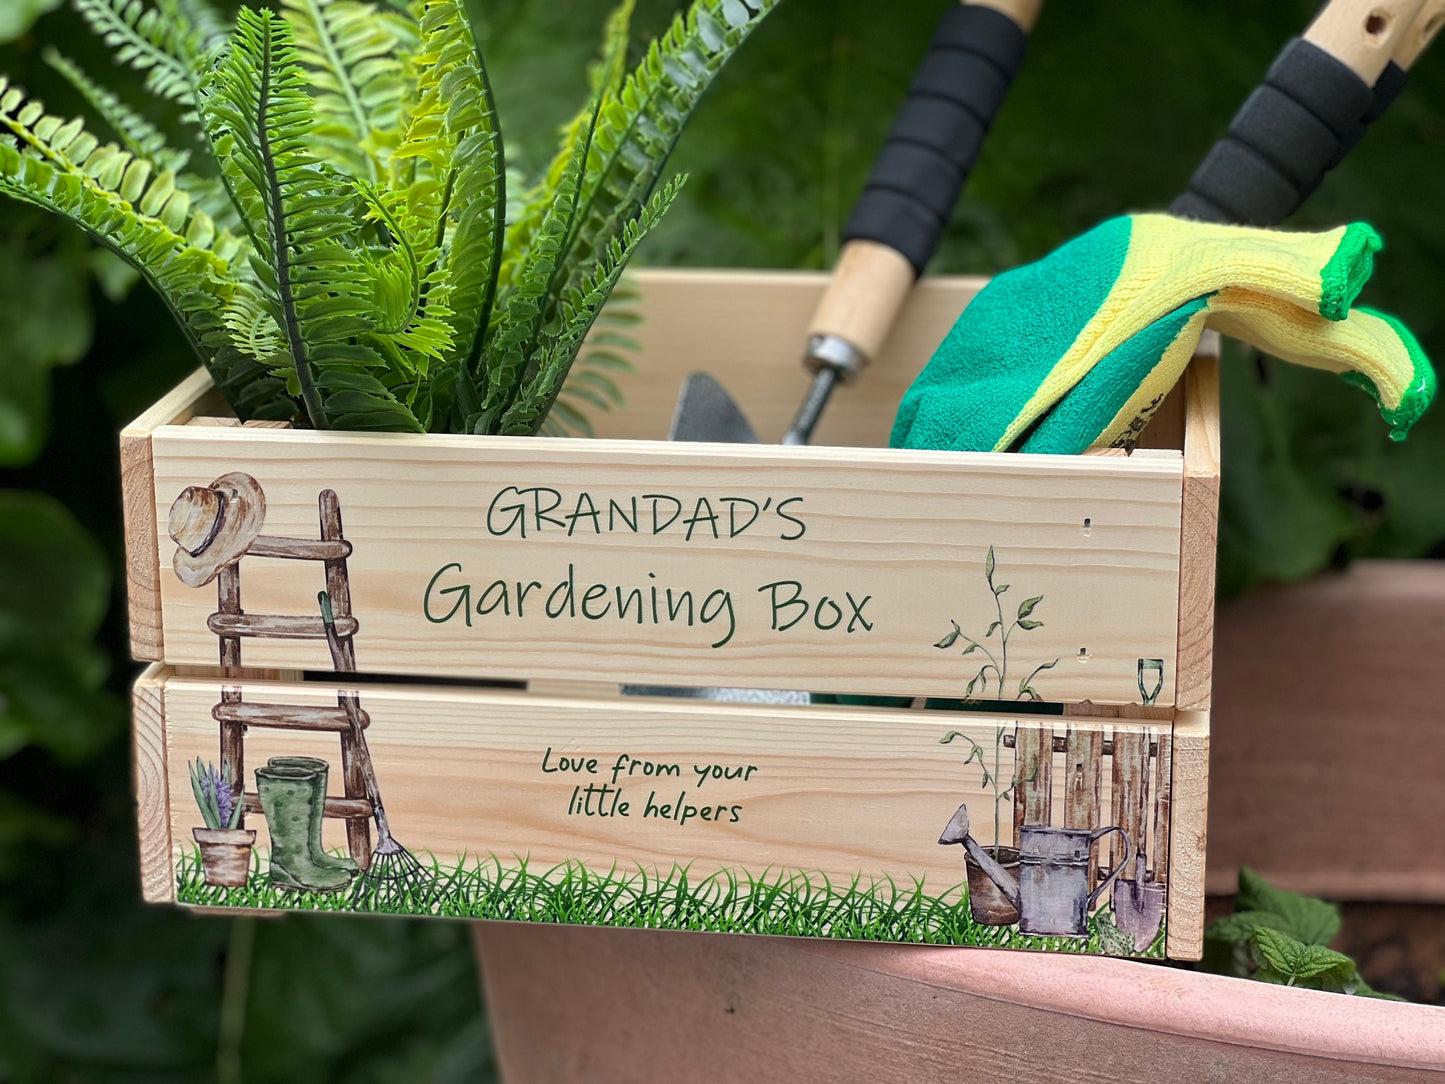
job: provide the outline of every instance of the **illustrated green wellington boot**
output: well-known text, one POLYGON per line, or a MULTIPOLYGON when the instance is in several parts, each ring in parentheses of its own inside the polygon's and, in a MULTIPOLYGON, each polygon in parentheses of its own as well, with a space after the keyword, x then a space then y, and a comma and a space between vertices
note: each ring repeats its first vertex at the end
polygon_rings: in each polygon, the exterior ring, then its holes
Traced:
POLYGON ((308 834, 311 860, 318 866, 341 869, 352 875, 358 872, 359 866, 353 859, 328 853, 323 844, 324 802, 326 796, 329 767, 328 762, 319 758, 303 756, 282 756, 269 758, 267 766, 298 770, 309 773, 313 776, 314 801, 310 829, 308 834))
POLYGON ((314 785, 315 773, 307 770, 269 765, 256 770, 257 790, 270 833, 269 875, 272 885, 283 890, 338 891, 349 885, 353 875, 344 870, 317 864, 312 858, 311 828, 313 808, 317 805, 314 785))

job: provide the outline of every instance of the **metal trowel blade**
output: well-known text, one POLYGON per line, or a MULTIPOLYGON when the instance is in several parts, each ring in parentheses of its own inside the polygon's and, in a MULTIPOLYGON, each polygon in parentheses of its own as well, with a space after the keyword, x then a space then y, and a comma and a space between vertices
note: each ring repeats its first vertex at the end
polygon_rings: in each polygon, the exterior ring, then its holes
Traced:
POLYGON ((725 389, 708 373, 699 372, 688 375, 680 390, 669 434, 669 440, 695 442, 741 443, 759 443, 759 439, 744 414, 725 389))

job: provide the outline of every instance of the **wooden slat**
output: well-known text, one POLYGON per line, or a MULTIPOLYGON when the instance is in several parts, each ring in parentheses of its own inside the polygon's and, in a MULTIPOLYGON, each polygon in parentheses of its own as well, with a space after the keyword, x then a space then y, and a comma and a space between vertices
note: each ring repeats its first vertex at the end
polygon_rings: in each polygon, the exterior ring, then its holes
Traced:
POLYGON ((324 540, 261 535, 247 548, 247 556, 268 558, 315 561, 337 560, 349 556, 351 552, 351 545, 343 540, 324 540))
MULTIPOLYGON (((266 614, 240 614, 214 613, 207 620, 208 627, 218 636, 263 638, 286 640, 327 638, 322 618, 266 614)), ((335 623, 340 636, 354 636, 359 624, 354 618, 337 617, 335 623)))
MULTIPOLYGON (((236 723, 251 726, 342 732, 350 730, 351 724, 348 714, 343 709, 268 703, 243 702, 233 704, 219 703, 212 708, 212 716, 220 723, 236 723)), ((369 716, 362 710, 359 715, 360 725, 364 728, 370 725, 369 716)))
POLYGON ((222 395, 205 369, 196 369, 128 425, 122 432, 145 435, 164 425, 185 425, 197 416, 234 416, 222 395))
MULTIPOLYGON (((1011 687, 1043 663, 1034 684, 1045 699, 1125 704, 1138 700, 1137 659, 1165 659, 1161 711, 1172 701, 1177 624, 1180 460, 633 443, 566 440, 167 428, 157 435, 157 501, 232 469, 250 472, 266 491, 268 531, 299 538, 314 528, 318 490, 334 491, 345 513, 352 589, 366 630, 362 658, 369 672, 458 677, 792 689, 803 674, 816 692, 952 696, 977 670, 976 660, 933 647, 957 620, 967 635, 989 639, 984 559, 992 546, 1009 607, 1039 595, 1038 628, 1013 631, 1006 670, 1011 687), (569 508, 596 506, 601 520, 572 530, 530 517, 526 535, 500 511, 519 488, 546 500, 554 490, 569 508), (661 532, 648 524, 650 494, 675 494, 688 518, 699 505, 722 516, 718 539, 705 519, 694 525, 691 543, 660 497, 661 532), (749 500, 767 508, 754 527, 729 538, 728 501, 749 500), (581 596, 595 583, 612 603, 602 620, 584 618, 581 596), (540 606, 570 575, 573 600, 549 618, 540 606), (775 507, 793 499, 802 527, 775 515, 775 507), (693 606, 692 626, 684 603, 667 611, 666 590, 693 606), (809 602, 807 617, 788 602, 795 589, 809 602), (855 622, 847 594, 867 607, 855 622), (639 506, 636 531, 626 525, 633 501, 639 506), (618 592, 630 606, 627 621, 619 620, 618 592), (519 617, 519 584, 531 592, 519 617), (711 596, 710 624, 697 615, 711 596)), ((214 658, 203 594, 163 575, 168 661, 185 664, 214 658)), ((248 611, 274 614, 305 613, 318 587, 305 562, 276 562, 261 576, 247 576, 248 611)), ((249 665, 312 670, 331 667, 326 648, 256 642, 245 647, 249 665)), ((744 526, 750 507, 733 503, 744 526)))
MULTIPOLYGON (((1065 799, 1063 827, 1096 829, 1102 826, 1100 817, 1102 790, 1102 759, 1106 744, 1101 730, 1096 727, 1082 727, 1070 726, 1065 741, 1065 799)), ((1091 850, 1087 884, 1093 886, 1097 881, 1098 861, 1096 848, 1091 850)))
POLYGON ((1172 732, 1165 731, 1160 733, 1157 743, 1157 754, 1155 759, 1153 821, 1152 831, 1154 852, 1150 859, 1155 881, 1167 883, 1170 857, 1170 834, 1169 829, 1172 799, 1172 732))
POLYGON ((1019 829, 1025 825, 1050 825, 1052 816, 1053 762, 1054 731, 1046 726, 1030 725, 1019 727, 1015 732, 1016 755, 1014 798, 1014 839, 1018 839, 1019 829))
MULTIPOLYGON (((1146 732, 1133 728, 1126 729, 1121 726, 1114 730, 1112 763, 1112 802, 1111 823, 1125 830, 1135 854, 1142 845, 1147 848, 1146 827, 1150 820, 1146 813, 1149 737, 1146 732)), ((1110 869, 1125 859, 1124 844, 1116 832, 1110 835, 1110 869)), ((1120 876, 1132 878, 1135 871, 1127 866, 1120 876)))
POLYGON ((132 692, 132 728, 133 774, 139 836, 141 896, 149 903, 173 902, 175 898, 166 746, 163 668, 152 664, 135 681, 132 692))
MULTIPOLYGON (((643 321, 627 333, 642 346, 637 373, 618 379, 626 401, 620 409, 591 417, 599 438, 666 439, 682 379, 695 370, 713 373, 742 408, 762 440, 775 443, 782 436, 807 391, 810 378, 801 363, 810 323, 833 276, 820 272, 637 269, 627 276, 640 289, 643 321)), ((834 395, 815 433, 814 444, 847 447, 885 447, 897 403, 970 299, 987 280, 976 277, 931 276, 917 282, 886 339, 858 381, 834 395)))
POLYGON ((197 369, 123 429, 120 436, 120 451, 127 580, 127 593, 132 657, 139 661, 155 661, 163 658, 163 645, 160 588, 162 550, 158 539, 151 434, 160 425, 183 425, 201 413, 229 414, 229 408, 204 369, 197 369))
POLYGON ((127 603, 132 657, 138 661, 156 661, 164 656, 160 585, 161 574, 154 489, 154 476, 150 434, 125 430, 120 437, 120 454, 125 546, 127 603))
MULTIPOLYGON (((355 799, 329 796, 325 799, 323 815, 327 817, 351 820, 355 819, 370 818, 373 814, 371 803, 365 798, 355 799)), ((253 792, 247 791, 244 796, 244 810, 250 813, 262 813, 263 809, 259 797, 253 792)))
POLYGON ((1198 356, 1191 363, 1185 375, 1187 402, 1184 456, 1183 505, 1181 521, 1176 706, 1185 710, 1208 710, 1211 698, 1216 554, 1217 546, 1220 472, 1219 385, 1217 358, 1198 356))
POLYGON ((1181 712, 1173 730, 1169 865, 1169 891, 1167 897, 1167 919, 1166 952, 1172 959, 1198 959, 1203 950, 1205 858, 1209 779, 1210 722, 1207 712, 1181 712))
MULTIPOLYGON (((464 857, 529 855, 529 868, 543 872, 571 859, 597 871, 640 868, 662 872, 681 862, 698 878, 729 869, 742 878, 791 870, 838 884, 921 881, 939 895, 957 891, 964 874, 962 848, 938 845, 939 835, 964 801, 975 840, 986 847, 995 841, 993 792, 971 751, 982 748, 988 770, 1004 781, 1016 774, 1012 755, 995 736, 1018 725, 1026 747, 1049 749, 1055 727, 1095 732, 1115 724, 1063 717, 1021 719, 965 713, 612 699, 592 701, 452 686, 366 684, 364 694, 372 725, 366 735, 393 832, 415 854, 434 857, 444 868, 464 857), (575 786, 616 783, 631 811, 609 817, 581 811, 575 786), (677 803, 725 811, 706 822, 694 812, 685 825, 656 808, 677 803), (731 778, 697 774, 697 765, 730 767, 731 778), (942 740, 959 729, 969 740, 942 740)), ((210 716, 223 682, 189 677, 169 680, 165 699, 169 761, 176 765, 214 748, 215 724, 210 716)), ((246 736, 247 754, 254 764, 279 755, 323 756, 332 763, 332 787, 340 771, 332 735, 252 727, 246 736)), ((294 704, 331 709, 348 687, 335 680, 299 683, 240 682, 246 704, 294 704)), ((187 832, 195 819, 183 773, 171 776, 173 832, 187 832)), ((333 804, 329 808, 363 822, 362 807, 333 804)), ((1012 819, 1005 805, 997 830, 1007 838, 1012 819)), ((334 847, 344 827, 327 822, 334 847)))

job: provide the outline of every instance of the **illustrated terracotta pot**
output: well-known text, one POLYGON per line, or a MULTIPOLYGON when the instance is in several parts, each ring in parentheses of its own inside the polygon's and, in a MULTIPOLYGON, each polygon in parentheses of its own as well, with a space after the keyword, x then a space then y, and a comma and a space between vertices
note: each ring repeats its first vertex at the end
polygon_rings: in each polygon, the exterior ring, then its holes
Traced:
POLYGON ((1310 991, 1109 958, 985 949, 871 944, 717 934, 481 923, 473 927, 498 1056, 505 1084, 582 1081, 592 1084, 706 1079, 713 1084, 761 1081, 904 1084, 946 1080, 982 1084, 1106 1079, 1197 1084, 1220 1081, 1267 1081, 1271 1084, 1379 1084, 1435 1080, 1445 1061, 1445 1009, 1310 991))
MULTIPOLYGON (((976 922, 992 926, 1010 925, 1018 922, 1020 917, 1018 910, 1010 903, 999 887, 972 857, 966 857, 966 871, 971 915, 976 922)), ((1017 886, 1019 876, 1019 851, 1013 847, 986 848, 1017 886)))
POLYGON ((252 849, 256 836, 255 830, 194 828, 192 834, 200 850, 205 882, 209 885, 219 887, 240 887, 246 885, 251 863, 252 849))

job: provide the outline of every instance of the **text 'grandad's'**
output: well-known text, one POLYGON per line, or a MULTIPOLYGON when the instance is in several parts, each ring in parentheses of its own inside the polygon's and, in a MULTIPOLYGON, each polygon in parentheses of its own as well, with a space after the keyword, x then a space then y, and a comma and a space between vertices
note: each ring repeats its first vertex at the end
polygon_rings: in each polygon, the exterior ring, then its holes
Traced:
POLYGON ((527 538, 547 534, 583 535, 624 534, 651 536, 667 534, 687 542, 732 539, 746 534, 774 536, 783 541, 801 540, 808 528, 801 517, 803 497, 679 496, 657 493, 595 498, 586 490, 568 494, 549 486, 507 486, 495 493, 488 506, 486 525, 491 536, 527 538))

